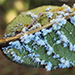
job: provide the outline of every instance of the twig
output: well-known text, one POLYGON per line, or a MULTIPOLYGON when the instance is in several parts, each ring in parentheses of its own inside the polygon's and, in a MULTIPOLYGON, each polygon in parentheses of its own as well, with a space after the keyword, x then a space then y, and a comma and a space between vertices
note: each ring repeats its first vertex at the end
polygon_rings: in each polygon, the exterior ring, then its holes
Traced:
MULTIPOLYGON (((0 42, 0 47, 1 47, 7 43, 11 41, 17 40, 18 39, 25 34, 29 34, 34 33, 42 29, 46 28, 50 26, 53 26, 51 25, 55 23, 55 21, 54 21, 41 27, 31 31, 26 32, 26 33, 15 35, 17 36, 10 37, 5 39, 1 39, 0 42)), ((32 24, 31 22, 27 29, 29 29, 36 21, 43 13, 39 13, 38 17, 34 20, 33 19, 32 24)), ((75 12, 72 13, 67 16, 63 17, 63 18, 67 19, 75 14, 75 12)))
POLYGON ((34 33, 44 28, 46 28, 50 26, 54 23, 56 22, 52 22, 50 23, 45 25, 41 27, 31 31, 29 31, 25 33, 16 35, 17 36, 10 37, 5 39, 1 39, 0 42, 0 46, 1 46, 11 41, 19 39, 19 38, 25 34, 29 34, 34 33))

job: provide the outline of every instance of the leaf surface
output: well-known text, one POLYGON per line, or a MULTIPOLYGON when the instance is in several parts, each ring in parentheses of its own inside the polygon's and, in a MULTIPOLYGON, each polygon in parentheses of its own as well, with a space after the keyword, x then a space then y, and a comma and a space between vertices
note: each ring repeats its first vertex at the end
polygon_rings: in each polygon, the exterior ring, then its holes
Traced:
MULTIPOLYGON (((72 24, 70 17, 69 20, 66 20, 66 23, 61 26, 60 27, 60 28, 56 30, 53 26, 52 26, 48 28, 46 28, 46 32, 45 30, 46 33, 48 29, 49 31, 49 28, 52 28, 52 32, 49 32, 45 35, 42 34, 44 34, 42 30, 40 30, 41 34, 37 35, 34 34, 36 34, 36 32, 32 35, 35 35, 35 36, 36 37, 27 43, 26 42, 25 44, 26 40, 21 39, 10 42, 9 46, 3 47, 2 50, 3 52, 10 60, 22 65, 37 67, 45 67, 48 71, 52 68, 66 68, 66 67, 68 68, 72 66, 75 66, 75 51, 74 53, 75 49, 75 27, 73 23, 72 24), (35 39, 37 36, 40 38, 37 42, 39 43, 36 43, 35 39), (40 43, 40 39, 45 43, 44 45, 38 44, 40 43), (58 33, 59 31, 61 34, 60 36, 58 33), (53 51, 51 51, 52 49, 50 48, 53 48, 53 51)), ((43 6, 41 7, 36 8, 28 11, 32 14, 27 16, 28 10, 27 12, 23 12, 18 16, 7 26, 5 34, 6 34, 6 38, 9 37, 15 36, 20 33, 22 33, 22 30, 23 28, 28 26, 33 20, 33 19, 34 15, 37 15, 40 13, 38 12, 47 12, 45 13, 52 12, 53 14, 51 19, 51 17, 49 18, 48 19, 47 14, 44 14, 38 18, 36 22, 35 21, 35 25, 36 23, 40 23, 42 27, 43 26, 49 23, 50 23, 51 20, 56 19, 57 19, 56 16, 61 16, 59 15, 64 16, 58 13, 56 13, 61 11, 65 13, 63 14, 70 13, 68 12, 67 11, 68 6, 66 9, 66 13, 64 10, 65 10, 65 7, 51 6, 43 6), (33 15, 32 17, 31 15, 32 15, 33 15)), ((29 36, 28 34, 27 37, 29 36)), ((72 8, 71 10, 73 10, 72 8)), ((49 15, 50 17, 50 14, 49 15)))

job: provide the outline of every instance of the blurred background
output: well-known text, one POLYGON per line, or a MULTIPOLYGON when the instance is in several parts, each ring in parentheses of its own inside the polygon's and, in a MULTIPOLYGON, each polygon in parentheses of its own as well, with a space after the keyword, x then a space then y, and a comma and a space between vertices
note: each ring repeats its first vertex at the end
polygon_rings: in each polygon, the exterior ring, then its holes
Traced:
MULTIPOLYGON (((72 7, 73 3, 74 5, 75 0, 0 0, 0 38, 1 40, 5 31, 5 29, 8 24, 9 23, 19 14, 24 11, 26 11, 30 9, 32 9, 39 6, 46 5, 55 5, 62 6, 63 4, 67 4, 72 7)), ((52 70, 49 72, 45 71, 47 70, 43 68, 34 68, 30 67, 30 68, 22 66, 12 62, 5 57, 0 50, 0 75, 61 75, 59 74, 64 75, 75 75, 75 67, 67 69, 60 69, 52 70)))

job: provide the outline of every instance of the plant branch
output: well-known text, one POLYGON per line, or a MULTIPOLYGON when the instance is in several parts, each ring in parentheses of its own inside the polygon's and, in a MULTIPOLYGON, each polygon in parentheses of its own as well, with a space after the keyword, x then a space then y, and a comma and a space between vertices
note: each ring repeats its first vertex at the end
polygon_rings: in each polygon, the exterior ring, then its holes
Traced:
MULTIPOLYGON (((55 22, 56 21, 54 21, 50 23, 36 29, 31 31, 29 31, 25 33, 16 35, 17 36, 10 37, 5 39, 1 39, 0 42, 0 47, 1 47, 7 43, 9 43, 11 41, 17 40, 18 39, 25 34, 29 34, 34 33, 42 29, 52 26, 55 22)), ((40 13, 38 17, 32 21, 32 24, 31 22, 27 29, 29 29, 36 21, 42 14, 43 16, 43 13, 40 13)), ((75 12, 72 13, 67 16, 63 17, 63 18, 67 19, 75 14, 75 12)))

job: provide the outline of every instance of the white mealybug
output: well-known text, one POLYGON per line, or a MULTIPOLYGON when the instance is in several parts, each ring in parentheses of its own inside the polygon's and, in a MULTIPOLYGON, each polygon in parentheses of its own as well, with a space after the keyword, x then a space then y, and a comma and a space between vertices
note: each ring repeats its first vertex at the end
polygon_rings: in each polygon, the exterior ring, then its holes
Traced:
POLYGON ((24 32, 25 34, 26 30, 26 28, 25 26, 22 30, 22 32, 24 32))
POLYGON ((47 70, 48 71, 50 71, 52 67, 51 61, 50 63, 49 61, 45 67, 47 70))
POLYGON ((52 18, 53 14, 52 12, 47 12, 46 16, 48 17, 46 18, 52 18))
POLYGON ((52 57, 55 58, 59 58, 59 54, 56 54, 52 57))
POLYGON ((71 8, 69 7, 67 7, 67 12, 70 12, 71 10, 71 8))
POLYGON ((48 11, 52 8, 51 7, 50 5, 45 11, 47 12, 48 11))
POLYGON ((62 11, 57 11, 58 14, 63 15, 64 15, 64 12, 62 11))
POLYGON ((35 62, 39 63, 40 61, 40 59, 39 58, 35 58, 34 61, 35 62))
POLYGON ((57 40, 56 43, 56 44, 60 44, 61 42, 61 40, 57 40))
POLYGON ((73 8, 75 8, 75 4, 73 4, 73 8))
POLYGON ((75 27, 75 16, 71 17, 70 18, 71 24, 72 22, 75 27))
POLYGON ((41 65, 44 65, 45 64, 45 60, 42 60, 41 63, 41 65))
POLYGON ((27 13, 28 16, 32 14, 31 13, 29 10, 27 13))

